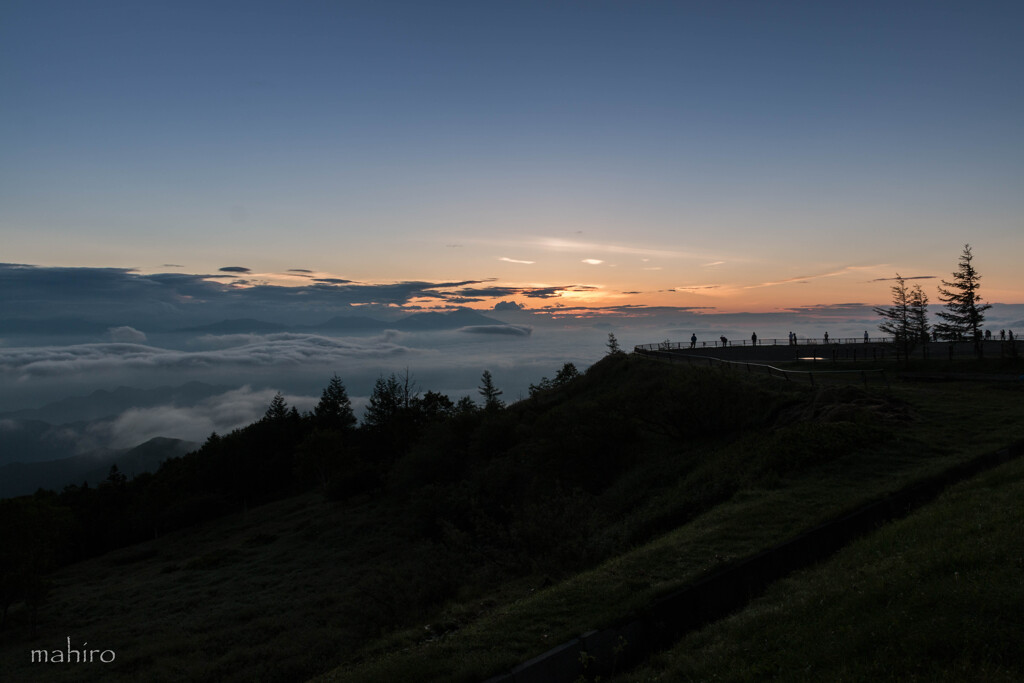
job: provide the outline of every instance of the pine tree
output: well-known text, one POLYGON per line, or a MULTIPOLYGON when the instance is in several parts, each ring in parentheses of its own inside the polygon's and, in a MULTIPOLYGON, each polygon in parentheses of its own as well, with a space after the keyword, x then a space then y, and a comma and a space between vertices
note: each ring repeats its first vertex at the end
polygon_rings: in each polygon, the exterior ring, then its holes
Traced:
POLYGON ((935 325, 936 331, 941 338, 949 340, 956 340, 968 337, 972 339, 979 350, 982 333, 983 313, 992 306, 983 303, 978 293, 981 277, 972 265, 973 256, 970 244, 965 244, 958 263, 958 270, 953 273, 953 282, 942 281, 943 287, 938 288, 939 298, 945 305, 946 310, 936 313, 944 322, 935 325))

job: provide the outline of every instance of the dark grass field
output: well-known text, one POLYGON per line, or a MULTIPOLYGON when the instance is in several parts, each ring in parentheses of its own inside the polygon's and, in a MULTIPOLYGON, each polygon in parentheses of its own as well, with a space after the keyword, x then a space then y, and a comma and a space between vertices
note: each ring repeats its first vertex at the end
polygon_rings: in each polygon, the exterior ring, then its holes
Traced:
MULTIPOLYGON (((337 504, 312 493, 279 501, 61 569, 52 576, 52 593, 34 618, 25 606, 13 607, 0 644, 0 668, 6 680, 301 681, 322 675, 324 681, 477 680, 502 671, 582 632, 603 626, 725 563, 775 544, 867 500, 1024 436, 1024 388, 1012 382, 893 382, 890 388, 853 386, 797 387, 771 379, 663 366, 632 360, 597 368, 567 392, 508 409, 509 425, 533 425, 532 435, 466 476, 502 479, 539 446, 534 437, 570 447, 550 433, 584 412, 600 419, 612 405, 641 405, 629 414, 637 437, 625 447, 630 464, 599 488, 585 475, 580 488, 554 499, 532 498, 510 526, 522 541, 515 556, 493 553, 468 531, 442 526, 443 533, 421 534, 425 500, 449 500, 451 489, 421 491, 401 477, 385 492, 337 504), (118 653, 112 664, 32 664, 30 650, 64 648, 67 640, 118 653), (735 422, 749 425, 734 431, 721 426, 735 422)), ((908 535, 900 572, 912 577, 919 552, 930 552, 938 566, 977 556, 977 566, 964 572, 981 577, 1003 596, 1020 589, 1019 575, 986 567, 999 559, 945 535, 949 525, 933 524, 927 537, 908 535)), ((878 604, 896 599, 883 593, 877 579, 870 601, 849 604, 840 615, 845 634, 871 634, 887 619, 878 604)), ((996 534, 990 548, 1020 537, 1020 516, 978 506, 976 523, 996 534)), ((988 660, 962 647, 931 675, 987 660, 997 677, 1009 665, 998 652, 988 660)), ((821 666, 853 681, 859 674, 913 671, 894 648, 878 669, 821 666)), ((668 653, 634 675, 669 679, 695 665, 684 654, 680 665, 668 653)), ((924 596, 902 624, 917 623, 930 600, 942 600, 942 578, 921 582, 924 596)), ((918 638, 936 642, 955 650, 957 622, 945 619, 918 638)), ((1004 637, 1007 621, 978 618, 969 623, 979 642, 1004 637)), ((799 655, 787 660, 778 644, 775 662, 763 675, 787 677, 799 655)), ((592 444, 562 456, 586 463, 592 444)), ((725 675, 704 667, 693 674, 698 681, 725 675)), ((993 600, 991 609, 1012 609, 1008 600, 993 600)), ((940 511, 952 505, 946 497, 929 507, 940 511)), ((425 463, 408 463, 404 472, 419 472, 425 463)), ((720 635, 715 648, 725 648, 732 636, 720 635)), ((487 433, 472 437, 485 448, 487 433)), ((734 637, 740 648, 750 631, 734 637)))

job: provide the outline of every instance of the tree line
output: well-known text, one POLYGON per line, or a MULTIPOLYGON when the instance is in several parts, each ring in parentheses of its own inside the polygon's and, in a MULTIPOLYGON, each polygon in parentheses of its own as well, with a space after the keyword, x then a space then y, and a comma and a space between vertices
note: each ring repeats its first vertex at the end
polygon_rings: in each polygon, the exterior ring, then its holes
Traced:
MULTIPOLYGON (((409 371, 377 378, 361 424, 357 418, 342 378, 332 375, 313 411, 302 413, 276 393, 260 420, 224 435, 212 433, 198 450, 164 461, 156 471, 129 479, 113 464, 106 479, 96 486, 71 484, 59 492, 40 489, 34 495, 0 501, 0 627, 12 603, 39 604, 48 593, 46 574, 52 569, 237 511, 310 490, 319 490, 330 499, 344 502, 358 496, 375 495, 392 480, 396 465, 427 432, 446 433, 456 450, 463 448, 457 444, 507 409, 490 371, 484 371, 479 389, 480 405, 467 395, 456 401, 434 390, 421 393, 409 371)), ((530 387, 530 401, 537 399, 581 375, 572 363, 566 363, 554 378, 530 387)))

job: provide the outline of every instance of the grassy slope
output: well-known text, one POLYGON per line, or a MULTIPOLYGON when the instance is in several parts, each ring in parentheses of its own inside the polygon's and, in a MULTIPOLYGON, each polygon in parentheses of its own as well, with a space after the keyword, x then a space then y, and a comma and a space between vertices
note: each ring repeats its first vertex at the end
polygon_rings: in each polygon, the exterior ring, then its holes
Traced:
MULTIPOLYGON (((722 562, 768 547, 863 501, 971 456, 994 450, 1024 435, 1024 406, 1019 385, 957 383, 899 386, 892 391, 914 407, 896 438, 883 442, 861 442, 837 459, 826 458, 798 473, 780 478, 769 487, 750 487, 701 517, 643 546, 563 582, 464 622, 458 631, 427 639, 413 631, 389 637, 359 665, 338 668, 318 681, 475 680, 497 673, 590 629, 603 626, 653 598, 686 584, 722 562)), ((743 442, 719 455, 726 457, 757 443, 743 442)), ((844 405, 826 403, 821 410, 843 411, 844 405)), ((785 443, 773 443, 767 448, 785 451, 785 443)), ((815 444, 843 451, 843 444, 815 444)), ((450 610, 457 624, 461 607, 450 610)), ((799 451, 786 456, 813 456, 799 451)))
MULTIPOLYGON (((615 515, 634 518, 633 530, 671 528, 687 498, 728 476, 740 484, 724 503, 666 534, 638 538, 636 549, 553 584, 542 573, 508 580, 483 591, 477 586, 457 591, 443 607, 426 609, 411 628, 398 615, 403 604, 432 589, 446 567, 436 548, 380 521, 390 519, 375 501, 340 507, 308 494, 64 569, 56 575, 53 596, 40 613, 38 634, 31 639, 12 629, 0 635, 0 670, 18 679, 87 680, 303 680, 347 660, 352 662, 325 676, 329 680, 469 680, 502 670, 581 632, 607 622, 727 560, 770 545, 878 492, 892 490, 914 477, 1021 437, 1021 393, 1015 386, 959 385, 896 386, 892 391, 911 406, 908 412, 881 391, 825 390, 805 395, 783 428, 695 443, 702 459, 677 472, 668 466, 691 450, 652 462, 651 471, 631 471, 601 499, 624 507, 615 515), (27 663, 30 648, 60 648, 67 638, 118 651, 117 665, 42 669, 27 663), (652 492, 631 510, 625 506, 630 488, 652 492), (875 413, 888 427, 876 430, 863 416, 875 413), (378 639, 367 642, 367 623, 376 627, 378 639), (964 394, 970 396, 970 419, 965 421, 964 394)), ((593 379, 611 391, 634 378, 617 367, 593 379)), ((608 538, 631 537, 626 523, 608 521, 608 538)), ((640 377, 640 385, 669 371, 659 368, 640 377)))
POLYGON ((1018 681, 1024 679, 1024 510, 1024 461, 1016 460, 954 487, 935 502, 849 546, 826 563, 784 579, 744 611, 686 637, 669 652, 659 654, 641 668, 621 677, 621 681, 744 681, 761 679, 850 681, 871 680, 970 681, 1018 681))

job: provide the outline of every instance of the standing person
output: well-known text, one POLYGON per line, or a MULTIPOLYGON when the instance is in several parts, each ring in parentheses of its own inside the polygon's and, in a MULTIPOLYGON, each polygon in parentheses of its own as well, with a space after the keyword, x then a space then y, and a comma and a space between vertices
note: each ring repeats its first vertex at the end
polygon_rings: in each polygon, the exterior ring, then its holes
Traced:
POLYGON ((864 343, 869 343, 869 335, 867 330, 865 330, 863 335, 864 343))
POLYGON ((755 331, 751 336, 752 345, 755 346, 757 345, 757 336, 755 331))
POLYGON ((697 340, 697 338, 694 332, 691 336, 690 341, 690 348, 694 350, 697 340))
POLYGON ((829 343, 829 335, 827 331, 824 334, 824 343, 827 344, 829 343))

